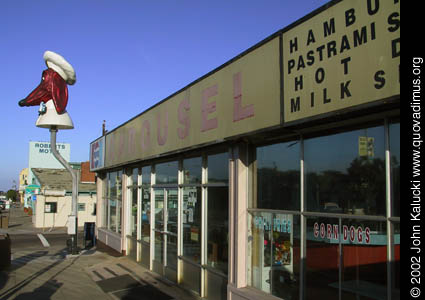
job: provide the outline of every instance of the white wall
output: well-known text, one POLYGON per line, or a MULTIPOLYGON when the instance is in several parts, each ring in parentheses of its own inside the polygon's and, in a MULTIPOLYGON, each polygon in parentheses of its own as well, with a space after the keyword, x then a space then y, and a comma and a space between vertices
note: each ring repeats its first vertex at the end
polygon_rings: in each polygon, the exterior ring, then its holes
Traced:
MULTIPOLYGON (((34 213, 35 220, 34 224, 36 228, 59 227, 66 227, 67 225, 68 217, 71 213, 72 196, 51 196, 37 195, 36 208, 35 215, 34 213), (45 213, 45 202, 57 202, 57 213, 45 213)), ((85 222, 96 222, 96 216, 91 213, 93 213, 97 198, 96 195, 80 195, 78 198, 78 203, 85 203, 85 211, 78 211, 78 226, 83 227, 85 222)))

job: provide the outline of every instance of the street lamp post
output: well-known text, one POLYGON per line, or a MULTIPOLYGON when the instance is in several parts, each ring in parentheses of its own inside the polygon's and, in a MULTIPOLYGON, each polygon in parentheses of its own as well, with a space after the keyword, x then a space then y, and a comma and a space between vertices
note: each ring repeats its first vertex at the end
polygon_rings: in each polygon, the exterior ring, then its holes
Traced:
POLYGON ((68 93, 67 84, 73 85, 76 80, 75 72, 72 66, 60 55, 50 51, 46 51, 43 57, 48 68, 43 71, 41 83, 24 99, 18 102, 20 106, 33 106, 40 105, 39 116, 36 122, 37 127, 49 129, 51 142, 51 151, 54 157, 71 173, 72 179, 72 208, 71 213, 68 218, 68 233, 71 237, 71 254, 78 254, 77 244, 78 224, 78 192, 79 174, 78 170, 73 169, 59 153, 56 146, 56 137, 59 129, 74 129, 73 123, 65 108, 68 100, 68 93))

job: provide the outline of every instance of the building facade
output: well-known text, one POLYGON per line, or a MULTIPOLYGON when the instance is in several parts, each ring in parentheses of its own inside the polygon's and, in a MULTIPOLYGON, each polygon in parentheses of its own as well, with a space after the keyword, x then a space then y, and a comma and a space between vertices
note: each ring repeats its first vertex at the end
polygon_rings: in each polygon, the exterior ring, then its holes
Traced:
MULTIPOLYGON (((52 155, 50 148, 51 147, 50 142, 31 141, 29 144, 29 153, 28 168, 26 180, 26 184, 22 188, 24 192, 23 201, 24 207, 29 207, 34 211, 35 208, 33 204, 40 189, 40 183, 37 179, 32 170, 34 168, 42 168, 65 169, 56 158, 52 155)), ((61 156, 68 162, 70 161, 70 144, 66 143, 57 143, 57 149, 61 156)))
MULTIPOLYGON (((68 170, 59 169, 35 168, 31 170, 40 184, 39 192, 34 196, 33 207, 33 219, 34 227, 39 228, 67 227, 68 217, 71 213, 72 209, 72 180, 71 175, 68 170)), ((86 171, 80 170, 79 179, 85 178, 84 183, 81 179, 78 185, 78 195, 77 199, 78 203, 78 226, 83 227, 85 222, 96 222, 96 203, 97 199, 96 190, 96 186, 94 178, 94 173, 88 174, 86 167, 86 171)), ((80 165, 88 165, 88 162, 85 162, 80 165)))
POLYGON ((240 55, 96 140, 90 146, 90 167, 98 173, 97 232, 98 241, 132 258, 147 268, 207 299, 399 299, 400 239, 400 89, 399 78, 400 48, 399 1, 332 1, 326 5, 269 37, 240 55))
POLYGON ((28 184, 28 168, 23 168, 25 169, 22 169, 19 175, 19 200, 22 205, 24 204, 25 196, 25 188, 28 184))

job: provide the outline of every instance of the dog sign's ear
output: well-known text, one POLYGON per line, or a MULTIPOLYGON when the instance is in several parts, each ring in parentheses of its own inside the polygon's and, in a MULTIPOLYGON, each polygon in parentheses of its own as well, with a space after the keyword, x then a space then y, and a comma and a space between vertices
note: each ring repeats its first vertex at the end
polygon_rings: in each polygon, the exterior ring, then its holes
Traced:
POLYGON ((58 73, 54 72, 53 74, 52 93, 53 102, 54 102, 57 113, 60 114, 64 113, 67 105, 68 99, 68 93, 67 84, 65 81, 58 73))

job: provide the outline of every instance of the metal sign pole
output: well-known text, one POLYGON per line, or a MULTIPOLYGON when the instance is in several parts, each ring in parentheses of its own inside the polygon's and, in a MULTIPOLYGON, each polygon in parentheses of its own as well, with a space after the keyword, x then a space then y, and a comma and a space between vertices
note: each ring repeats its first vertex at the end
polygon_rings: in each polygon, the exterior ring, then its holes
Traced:
POLYGON ((77 246, 78 228, 78 192, 79 172, 71 167, 67 162, 60 154, 57 150, 56 143, 56 137, 58 129, 54 126, 50 127, 51 139, 51 149, 52 153, 57 160, 71 173, 72 179, 72 204, 71 209, 72 207, 71 214, 68 220, 68 234, 71 235, 72 243, 72 254, 78 254, 77 246))

